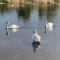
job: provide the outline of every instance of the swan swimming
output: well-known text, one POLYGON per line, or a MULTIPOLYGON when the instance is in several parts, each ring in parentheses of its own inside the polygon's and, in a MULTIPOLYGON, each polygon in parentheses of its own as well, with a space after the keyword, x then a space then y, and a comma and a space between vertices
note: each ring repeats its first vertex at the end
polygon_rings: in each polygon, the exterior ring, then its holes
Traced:
POLYGON ((53 31, 53 23, 52 22, 48 22, 48 24, 46 20, 45 23, 46 23, 45 28, 45 33, 48 31, 53 31))
POLYGON ((11 30, 14 32, 18 31, 18 30, 20 27, 19 26, 15 24, 9 25, 8 21, 7 23, 6 21, 7 26, 6 24, 6 30, 10 29, 11 30))
POLYGON ((48 24, 47 22, 47 27, 48 31, 52 31, 53 29, 53 23, 49 22, 48 24))

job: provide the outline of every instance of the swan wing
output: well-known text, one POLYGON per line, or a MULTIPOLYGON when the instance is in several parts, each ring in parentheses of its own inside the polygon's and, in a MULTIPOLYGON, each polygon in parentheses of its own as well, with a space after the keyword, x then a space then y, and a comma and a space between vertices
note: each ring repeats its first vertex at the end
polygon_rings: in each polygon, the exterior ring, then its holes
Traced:
POLYGON ((15 29, 20 27, 17 25, 10 25, 9 28, 12 28, 15 29))
POLYGON ((33 41, 40 41, 41 37, 39 35, 35 34, 33 34, 32 37, 33 41))

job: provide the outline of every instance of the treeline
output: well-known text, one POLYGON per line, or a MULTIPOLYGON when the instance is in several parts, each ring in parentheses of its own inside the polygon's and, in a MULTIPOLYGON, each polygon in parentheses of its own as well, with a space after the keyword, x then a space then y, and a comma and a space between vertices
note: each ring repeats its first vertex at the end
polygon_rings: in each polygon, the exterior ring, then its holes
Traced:
POLYGON ((59 0, 54 0, 55 2, 59 2, 59 0))
POLYGON ((0 2, 5 3, 7 3, 7 0, 0 0, 0 2))
MULTIPOLYGON (((0 0, 0 2, 7 3, 9 2, 6 0, 0 0)), ((28 1, 34 1, 32 0, 23 0, 27 2, 28 1)), ((54 1, 59 3, 59 0, 54 0, 54 1)), ((10 0, 12 1, 14 0, 10 0)), ((37 0, 37 1, 38 1, 39 0, 37 0)))

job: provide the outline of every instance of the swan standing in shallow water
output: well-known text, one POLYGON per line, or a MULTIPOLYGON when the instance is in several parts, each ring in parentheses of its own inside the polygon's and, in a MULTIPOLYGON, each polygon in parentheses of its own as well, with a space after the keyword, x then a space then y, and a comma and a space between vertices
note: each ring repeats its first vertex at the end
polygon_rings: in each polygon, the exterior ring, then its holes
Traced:
POLYGON ((32 42, 33 50, 35 53, 36 51, 36 47, 37 49, 39 44, 40 45, 41 36, 39 36, 36 29, 34 30, 33 31, 32 37, 33 43, 32 42))
POLYGON ((47 23, 47 19, 45 22, 46 23, 45 26, 45 32, 43 33, 47 33, 47 31, 53 31, 53 23, 51 22, 47 23))
POLYGON ((6 30, 9 31, 7 30, 12 30, 14 32, 18 31, 18 29, 21 28, 17 25, 15 24, 11 25, 10 26, 8 22, 6 22, 6 30))

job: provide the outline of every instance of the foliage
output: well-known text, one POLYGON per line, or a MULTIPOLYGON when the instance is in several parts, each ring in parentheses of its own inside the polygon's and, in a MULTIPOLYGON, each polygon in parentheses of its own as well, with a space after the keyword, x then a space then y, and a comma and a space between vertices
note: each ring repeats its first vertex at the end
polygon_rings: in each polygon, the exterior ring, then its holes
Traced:
POLYGON ((0 2, 7 3, 7 0, 0 0, 0 2))

